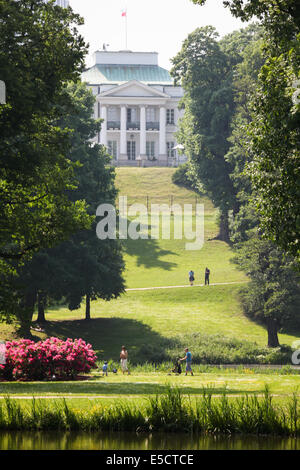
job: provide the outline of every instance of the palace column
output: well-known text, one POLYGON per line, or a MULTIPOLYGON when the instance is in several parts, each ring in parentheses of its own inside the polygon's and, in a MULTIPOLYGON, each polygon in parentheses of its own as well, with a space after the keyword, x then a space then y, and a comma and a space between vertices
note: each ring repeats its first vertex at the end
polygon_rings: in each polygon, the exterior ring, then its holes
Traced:
POLYGON ((125 105, 121 106, 120 127, 120 155, 119 159, 122 160, 128 160, 127 151, 127 110, 125 105))
POLYGON ((103 121, 101 124, 100 143, 105 146, 107 146, 107 106, 105 105, 101 105, 101 119, 103 119, 103 121))
POLYGON ((141 105, 140 110, 140 156, 143 162, 147 159, 146 152, 146 107, 141 105))
POLYGON ((166 109, 163 105, 162 107, 161 105, 160 110, 159 132, 159 161, 162 162, 166 163, 167 161, 166 146, 166 109))

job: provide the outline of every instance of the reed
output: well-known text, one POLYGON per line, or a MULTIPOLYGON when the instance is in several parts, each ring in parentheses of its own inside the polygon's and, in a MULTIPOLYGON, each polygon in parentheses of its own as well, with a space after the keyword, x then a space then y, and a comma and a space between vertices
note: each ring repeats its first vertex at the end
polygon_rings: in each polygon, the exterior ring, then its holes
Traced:
POLYGON ((296 393, 283 405, 275 404, 267 386, 261 399, 254 395, 247 394, 242 397, 230 398, 224 392, 221 398, 213 397, 209 389, 203 389, 201 396, 193 401, 190 397, 183 396, 179 388, 170 386, 164 394, 158 394, 153 397, 149 397, 144 407, 138 407, 129 402, 122 402, 112 405, 105 405, 100 402, 87 409, 76 409, 71 407, 65 399, 41 401, 33 398, 29 407, 8 396, 0 403, 0 429, 7 430, 68 430, 105 431, 163 432, 174 432, 224 434, 259 434, 296 436, 300 434, 300 417, 299 402, 296 393))

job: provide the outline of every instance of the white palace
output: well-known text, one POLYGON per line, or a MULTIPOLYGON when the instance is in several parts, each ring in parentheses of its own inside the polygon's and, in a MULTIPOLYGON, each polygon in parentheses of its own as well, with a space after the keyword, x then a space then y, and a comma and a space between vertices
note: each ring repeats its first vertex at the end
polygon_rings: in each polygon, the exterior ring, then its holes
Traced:
POLYGON ((96 98, 94 117, 103 119, 101 133, 96 137, 95 141, 107 147, 116 165, 139 165, 146 166, 159 165, 163 166, 176 165, 186 159, 178 153, 176 140, 174 134, 177 129, 178 120, 182 112, 178 108, 178 104, 184 92, 180 86, 175 86, 169 72, 158 65, 158 54, 154 52, 108 51, 104 49, 94 53, 92 66, 83 72, 82 80, 90 86, 96 98))
MULTIPOLYGON (((54 5, 59 6, 65 8, 67 8, 69 5, 69 0, 56 0, 54 4, 54 5)), ((45 4, 46 3, 50 0, 44 0, 45 4)))

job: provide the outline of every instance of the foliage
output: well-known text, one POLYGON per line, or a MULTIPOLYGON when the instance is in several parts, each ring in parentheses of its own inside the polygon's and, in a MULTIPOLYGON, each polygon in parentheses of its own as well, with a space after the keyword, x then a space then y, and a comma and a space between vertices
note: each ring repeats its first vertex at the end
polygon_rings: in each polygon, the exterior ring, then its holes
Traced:
POLYGON ((75 172, 78 183, 77 189, 69 193, 69 199, 74 200, 85 200, 88 206, 88 212, 94 219, 91 229, 75 233, 69 240, 46 252, 37 255, 36 268, 40 257, 48 266, 43 276, 36 277, 35 287, 54 298, 58 299, 64 296, 67 300, 71 309, 79 308, 83 297, 88 295, 88 301, 100 298, 107 300, 117 297, 124 291, 124 282, 122 276, 124 265, 122 257, 122 247, 118 241, 109 239, 99 240, 96 235, 96 223, 95 216, 97 207, 104 203, 114 205, 117 193, 115 185, 115 170, 109 165, 110 159, 103 146, 92 144, 90 140, 100 131, 100 123, 92 117, 95 99, 85 84, 70 84, 67 88, 66 92, 71 99, 74 109, 69 113, 65 113, 60 123, 60 127, 72 129, 73 136, 70 157, 77 165, 75 172), (55 277, 55 284, 51 283, 55 277), (60 280, 58 287, 56 282, 60 280))
MULTIPOLYGON (((292 53, 287 60, 282 56, 270 58, 263 67, 259 79, 259 87, 253 105, 253 119, 249 127, 250 141, 247 150, 252 153, 253 158, 247 170, 252 182, 255 200, 260 218, 262 231, 279 246, 295 256, 299 256, 300 252, 299 236, 300 232, 300 195, 299 174, 300 162, 299 139, 299 124, 300 110, 299 105, 293 103, 293 94, 295 90, 292 85, 297 76, 297 68, 293 62, 292 53)), ((299 42, 294 48, 300 53, 299 42)))
POLYGON ((300 294, 299 277, 295 269, 295 261, 291 258, 287 256, 271 242, 255 238, 243 243, 241 248, 237 253, 235 260, 243 270, 245 270, 252 280, 242 291, 241 296, 245 313, 254 318, 261 320, 268 328, 268 346, 275 347, 279 346, 277 335, 278 330, 292 319, 299 322, 300 294))
MULTIPOLYGON (((299 3, 292 0, 269 0, 262 2, 255 0, 244 1, 232 0, 223 2, 235 16, 248 20, 254 16, 258 18, 265 29, 264 48, 267 59, 259 76, 257 91, 252 101, 253 110, 249 127, 249 132, 247 150, 251 157, 251 163, 248 167, 247 172, 252 182, 254 190, 254 198, 264 236, 274 241, 278 246, 287 251, 292 255, 299 258, 300 250, 300 234, 299 203, 300 197, 299 174, 299 126, 300 106, 298 98, 300 22, 299 3)), ((194 3, 204 4, 206 0, 193 0, 194 3)))
POLYGON ((70 9, 54 8, 52 4, 47 4, 41 0, 23 0, 18 2, 0 0, 0 61, 1 79, 6 83, 7 103, 0 107, 1 153, 0 188, 0 254, 2 271, 13 271, 14 266, 7 264, 11 261, 20 262, 25 256, 29 257, 40 248, 51 246, 69 236, 76 230, 87 228, 92 224, 83 201, 70 201, 65 192, 75 188, 74 165, 67 159, 70 146, 70 134, 68 129, 59 128, 57 122, 70 104, 63 89, 67 81, 77 81, 84 66, 84 58, 87 50, 83 40, 76 28, 82 24, 82 19, 70 9))
POLYGON ((95 226, 95 215, 97 206, 103 202, 113 204, 117 193, 114 183, 114 170, 109 165, 110 159, 102 146, 92 144, 91 140, 100 129, 100 122, 93 119, 92 114, 94 103, 94 97, 84 84, 68 84, 63 91, 71 105, 65 112, 58 122, 61 129, 69 129, 72 135, 69 158, 74 164, 74 175, 76 179, 77 188, 67 192, 67 198, 72 204, 79 200, 86 203, 89 216, 93 222, 90 229, 77 231, 66 241, 48 250, 42 250, 35 254, 31 260, 18 267, 15 275, 3 276, 3 288, 7 284, 7 291, 11 293, 6 304, 2 304, 2 310, 6 315, 14 313, 21 325, 23 335, 30 336, 29 330, 35 304, 38 300, 39 309, 43 311, 46 305, 47 296, 57 300, 65 296, 72 310, 79 307, 83 296, 87 295, 92 301, 99 297, 108 300, 119 295, 123 290, 122 272, 124 268, 123 264, 121 248, 117 240, 97 240, 95 226))
POLYGON ((203 194, 203 191, 201 185, 195 178, 193 173, 191 172, 190 167, 188 163, 186 163, 179 165, 179 166, 173 174, 172 177, 172 182, 177 185, 180 186, 184 187, 188 189, 191 189, 200 194, 203 194))
POLYGON ((218 34, 212 26, 195 29, 183 43, 182 50, 172 59, 173 67, 171 72, 176 82, 180 82, 186 92, 182 102, 186 112, 178 135, 193 163, 198 178, 216 205, 222 208, 227 206, 231 191, 231 184, 223 157, 228 148, 227 138, 230 119, 228 117, 233 106, 232 95, 230 87, 230 77, 231 71, 228 57, 223 52, 217 41, 218 34))
POLYGON ((134 364, 148 361, 158 365, 168 360, 173 361, 177 358, 182 356, 184 349, 187 344, 192 352, 193 364, 289 364, 292 352, 289 347, 283 348, 279 348, 272 350, 259 346, 255 343, 250 341, 243 341, 218 334, 210 335, 198 333, 182 334, 170 338, 168 345, 147 345, 140 347, 136 354, 131 354, 131 360, 134 364))
POLYGON ((216 206, 221 209, 221 225, 220 238, 228 242, 228 210, 238 211, 238 203, 236 197, 236 189, 231 177, 234 167, 230 159, 224 158, 230 147, 231 123, 237 105, 234 98, 234 87, 233 82, 235 70, 244 57, 244 52, 248 46, 260 33, 259 27, 251 25, 244 30, 232 33, 221 40, 217 41, 218 35, 214 28, 210 26, 199 28, 189 35, 183 44, 182 49, 172 61, 173 67, 171 72, 174 77, 175 81, 180 81, 185 91, 182 103, 185 109, 185 114, 182 120, 178 134, 178 140, 184 144, 189 158, 189 163, 192 171, 216 206))
POLYGON ((0 365, 0 374, 9 380, 18 380, 22 379, 31 380, 37 380, 48 379, 64 377, 70 377, 74 378, 79 373, 85 373, 96 367, 96 356, 90 344, 86 344, 82 339, 70 340, 63 341, 54 337, 36 343, 29 340, 23 340, 6 342, 6 361, 5 365, 0 365))

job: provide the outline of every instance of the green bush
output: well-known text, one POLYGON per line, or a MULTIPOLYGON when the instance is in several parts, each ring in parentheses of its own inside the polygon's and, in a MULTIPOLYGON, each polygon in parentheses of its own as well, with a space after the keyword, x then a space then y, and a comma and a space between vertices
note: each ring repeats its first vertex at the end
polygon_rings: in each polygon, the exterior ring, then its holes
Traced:
POLYGON ((131 361, 133 365, 138 364, 149 363, 160 364, 165 362, 172 363, 175 359, 184 355, 184 348, 188 347, 192 353, 194 364, 278 364, 282 365, 287 364, 291 364, 291 359, 292 351, 290 347, 285 345, 278 348, 271 348, 263 347, 251 342, 223 336, 218 334, 210 335, 206 335, 198 333, 192 333, 175 336, 167 341, 160 344, 152 345, 146 345, 139 348, 135 353, 131 355, 131 361))
POLYGON ((172 182, 178 186, 181 186, 195 191, 199 194, 203 194, 203 190, 200 184, 195 179, 190 171, 189 164, 187 163, 183 163, 185 164, 180 165, 173 174, 172 177, 172 182))

